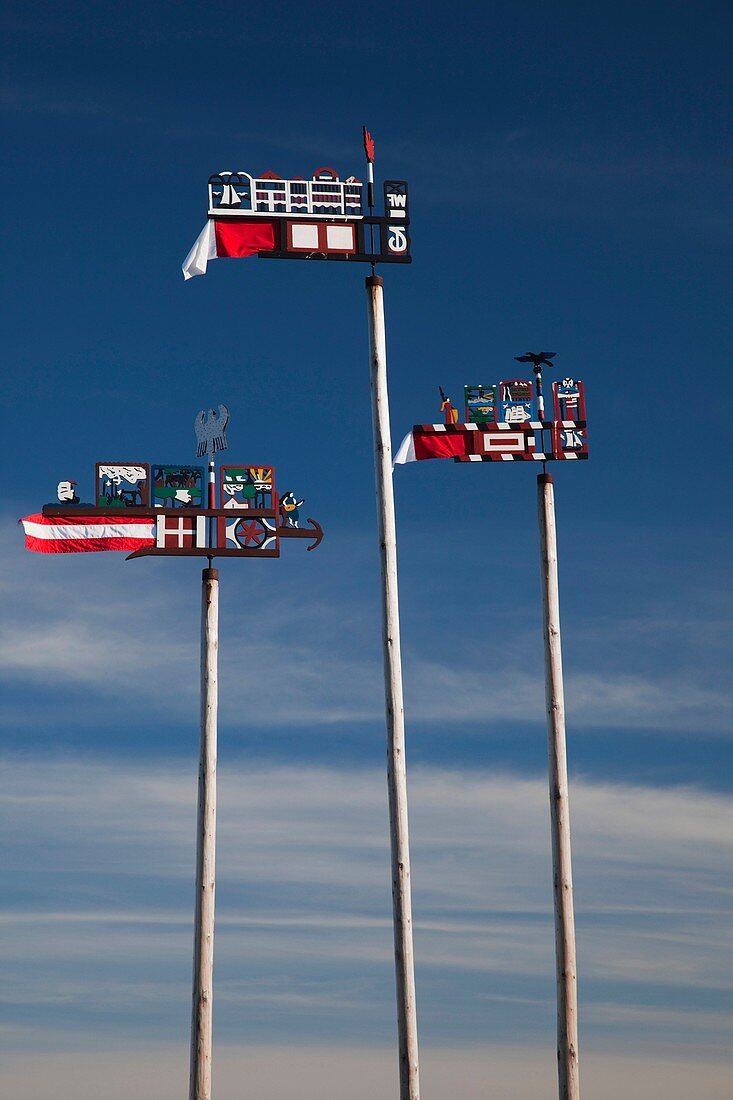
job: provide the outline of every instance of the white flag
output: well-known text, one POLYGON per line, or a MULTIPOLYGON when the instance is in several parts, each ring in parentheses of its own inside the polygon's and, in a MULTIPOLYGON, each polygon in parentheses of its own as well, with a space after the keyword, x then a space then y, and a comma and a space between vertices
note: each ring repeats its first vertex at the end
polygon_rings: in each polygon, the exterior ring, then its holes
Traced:
POLYGON ((208 261, 217 257, 214 222, 209 219, 204 228, 184 261, 182 268, 184 279, 188 280, 194 276, 206 274, 208 261))

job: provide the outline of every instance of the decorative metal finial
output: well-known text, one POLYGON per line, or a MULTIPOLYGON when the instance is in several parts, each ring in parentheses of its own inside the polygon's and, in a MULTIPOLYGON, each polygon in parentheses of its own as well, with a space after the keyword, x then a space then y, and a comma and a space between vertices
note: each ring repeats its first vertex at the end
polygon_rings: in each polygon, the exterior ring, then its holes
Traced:
POLYGON ((212 461, 215 453, 228 447, 225 431, 229 420, 229 409, 221 403, 216 410, 202 410, 197 414, 194 424, 197 442, 197 457, 201 457, 209 453, 212 461))
POLYGON ((544 397, 542 389, 542 369, 543 365, 550 367, 552 366, 551 360, 558 354, 554 352, 542 352, 537 353, 527 352, 522 356, 514 357, 516 361, 533 364, 533 371, 536 377, 536 384, 538 404, 538 411, 540 419, 544 419, 545 412, 544 405, 544 397))
POLYGON ((533 370, 535 374, 541 375, 543 365, 552 366, 551 360, 558 354, 554 352, 541 352, 537 353, 527 352, 523 356, 514 357, 516 361, 529 363, 533 363, 533 370))

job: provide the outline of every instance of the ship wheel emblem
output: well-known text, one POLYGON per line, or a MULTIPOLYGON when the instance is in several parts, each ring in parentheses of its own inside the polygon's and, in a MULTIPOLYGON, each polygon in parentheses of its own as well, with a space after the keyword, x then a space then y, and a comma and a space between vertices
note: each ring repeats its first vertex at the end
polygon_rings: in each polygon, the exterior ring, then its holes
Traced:
POLYGON ((239 545, 243 548, 266 549, 275 537, 275 528, 266 519, 252 518, 239 519, 234 527, 233 535, 239 545))

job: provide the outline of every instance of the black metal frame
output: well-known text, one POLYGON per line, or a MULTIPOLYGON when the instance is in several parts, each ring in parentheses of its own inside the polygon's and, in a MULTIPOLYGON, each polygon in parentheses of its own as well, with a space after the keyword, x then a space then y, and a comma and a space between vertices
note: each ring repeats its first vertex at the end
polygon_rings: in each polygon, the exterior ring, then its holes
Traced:
MULTIPOLYGON (((392 219, 379 216, 367 216, 352 220, 356 227, 358 249, 357 253, 340 253, 316 251, 310 253, 289 251, 286 247, 287 224, 294 219, 279 215, 273 218, 278 239, 278 247, 273 250, 261 251, 257 253, 258 258, 296 260, 331 260, 351 262, 364 262, 372 264, 387 263, 409 264, 413 261, 409 251, 409 234, 408 238, 408 253, 400 256, 384 251, 376 253, 366 251, 364 226, 378 226, 382 243, 382 235, 394 223, 392 219)), ((409 217, 400 226, 409 226, 409 217)), ((352 223, 335 222, 332 224, 352 224, 352 223)), ((329 221, 323 218, 316 219, 312 220, 329 221)))

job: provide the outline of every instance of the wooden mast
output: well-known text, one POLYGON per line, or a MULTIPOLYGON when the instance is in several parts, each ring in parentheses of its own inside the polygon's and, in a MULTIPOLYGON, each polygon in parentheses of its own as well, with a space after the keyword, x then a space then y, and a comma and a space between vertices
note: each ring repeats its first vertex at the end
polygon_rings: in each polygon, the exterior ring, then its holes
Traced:
POLYGON ((218 682, 218 613, 219 593, 218 570, 209 566, 202 573, 201 668, 201 736, 198 794, 195 917, 189 1100, 211 1100, 214 920, 215 896, 216 794, 218 682))
POLYGON ((552 843, 557 995, 557 1047, 559 1100, 579 1100, 578 1029, 576 956, 565 722, 559 606, 558 570, 553 478, 545 473, 538 475, 538 514, 540 534, 542 603, 545 659, 550 808, 552 843))
POLYGON ((369 327, 371 390, 378 530, 380 554, 386 717, 394 940, 399 1044, 400 1100, 419 1100, 418 1045, 414 969, 404 719, 397 574, 396 535, 386 361, 386 342, 382 278, 373 274, 366 279, 369 327))

